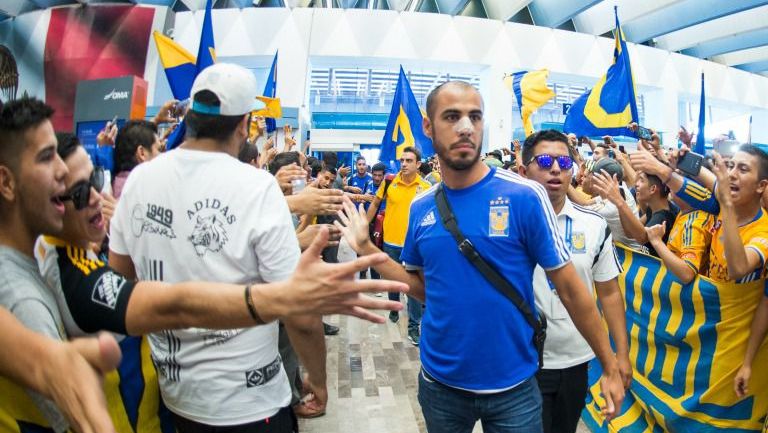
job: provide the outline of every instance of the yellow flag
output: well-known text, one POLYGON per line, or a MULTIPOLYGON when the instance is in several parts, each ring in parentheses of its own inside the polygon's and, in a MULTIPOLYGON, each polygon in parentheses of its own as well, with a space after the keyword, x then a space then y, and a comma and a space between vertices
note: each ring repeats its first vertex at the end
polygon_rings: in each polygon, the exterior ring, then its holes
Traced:
POLYGON ((534 132, 531 116, 535 112, 542 106, 555 96, 555 93, 547 87, 548 69, 533 71, 524 71, 509 75, 504 77, 504 84, 514 93, 521 111, 521 115, 526 137, 534 132))

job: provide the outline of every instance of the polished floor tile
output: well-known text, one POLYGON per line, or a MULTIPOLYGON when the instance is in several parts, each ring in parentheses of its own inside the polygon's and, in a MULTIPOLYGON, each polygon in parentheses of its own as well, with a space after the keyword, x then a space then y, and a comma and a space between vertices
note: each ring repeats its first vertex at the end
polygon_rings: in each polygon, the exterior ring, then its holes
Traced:
MULTIPOLYGON (((300 421, 301 433, 425 433, 426 429, 417 398, 417 375, 420 368, 418 349, 407 340, 407 317, 401 311, 399 323, 394 324, 387 320, 386 324, 373 324, 344 316, 327 316, 324 321, 340 327, 340 333, 336 336, 326 337, 327 353, 327 375, 329 398, 326 416, 300 421)), ((579 433, 589 432, 584 426, 580 424, 579 433)), ((478 422, 473 432, 483 432, 478 422)))

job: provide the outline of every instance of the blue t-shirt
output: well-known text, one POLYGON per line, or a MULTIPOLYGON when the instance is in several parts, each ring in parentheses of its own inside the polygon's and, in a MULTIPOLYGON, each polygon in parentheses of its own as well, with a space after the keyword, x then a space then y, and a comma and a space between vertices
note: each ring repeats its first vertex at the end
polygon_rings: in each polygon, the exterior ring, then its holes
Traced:
MULTIPOLYGON (((361 189, 361 194, 374 194, 377 192, 373 188, 373 183, 372 176, 367 173, 362 177, 361 177, 356 173, 350 176, 348 180, 348 186, 356 187, 361 189)), ((367 212, 370 202, 364 202, 364 207, 367 212)))
MULTIPOLYGON (((538 356, 532 341, 533 330, 513 303, 489 283, 459 251, 453 238, 443 225, 435 203, 435 186, 415 198, 411 206, 408 229, 401 258, 408 269, 422 268, 425 277, 427 306, 423 317, 420 345, 422 366, 432 376, 446 385, 473 391, 486 391, 507 389, 531 377, 538 370, 538 356)), ((447 199, 459 223, 459 228, 474 245, 480 254, 511 282, 530 306, 535 312, 532 278, 535 266, 539 264, 547 271, 564 266, 570 259, 570 254, 558 230, 556 217, 546 193, 541 185, 510 172, 491 168, 490 173, 474 186, 460 190, 452 190, 444 186, 447 199)))

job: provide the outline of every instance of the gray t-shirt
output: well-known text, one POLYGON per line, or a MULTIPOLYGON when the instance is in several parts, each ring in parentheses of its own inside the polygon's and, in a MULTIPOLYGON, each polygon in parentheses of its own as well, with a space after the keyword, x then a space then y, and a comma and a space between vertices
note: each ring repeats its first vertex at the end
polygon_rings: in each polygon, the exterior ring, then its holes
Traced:
MULTIPOLYGON (((57 340, 66 340, 66 336, 55 298, 47 286, 39 272, 38 265, 34 259, 12 248, 0 245, 0 305, 6 308, 23 324, 29 329, 57 340)), ((68 430, 68 423, 52 401, 36 393, 28 391, 31 398, 49 422, 55 431, 62 432, 68 430)))

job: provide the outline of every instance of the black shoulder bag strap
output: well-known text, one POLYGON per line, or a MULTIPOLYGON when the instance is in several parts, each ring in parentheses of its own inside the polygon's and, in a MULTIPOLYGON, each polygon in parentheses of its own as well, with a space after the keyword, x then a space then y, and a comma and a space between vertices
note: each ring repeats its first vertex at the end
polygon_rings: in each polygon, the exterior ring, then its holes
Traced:
POLYGON ((533 342, 538 352, 539 358, 539 367, 543 367, 543 349, 546 332, 547 323, 544 315, 534 315, 529 306, 509 281, 487 262, 481 256, 474 246, 463 234, 458 227, 458 223, 445 196, 442 183, 437 187, 435 197, 438 210, 444 227, 451 233, 457 244, 459 250, 467 259, 495 288, 509 299, 517 307, 533 330, 533 342))

